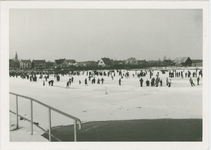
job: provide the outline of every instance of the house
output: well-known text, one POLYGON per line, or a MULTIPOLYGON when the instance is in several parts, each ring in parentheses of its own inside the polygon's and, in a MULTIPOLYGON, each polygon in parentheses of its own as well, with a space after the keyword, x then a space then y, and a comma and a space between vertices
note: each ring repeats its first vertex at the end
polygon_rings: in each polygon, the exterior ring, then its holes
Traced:
POLYGON ((63 61, 63 65, 67 67, 71 66, 75 66, 76 65, 76 61, 73 59, 66 59, 63 61))
POLYGON ((78 67, 86 67, 87 66, 86 62, 77 62, 76 65, 78 67))
POLYGON ((54 65, 56 68, 60 67, 61 68, 65 66, 64 63, 65 59, 56 59, 54 65))
POLYGON ((191 66, 192 64, 192 60, 188 57, 177 57, 174 62, 175 62, 175 65, 178 66, 191 66))
POLYGON ((9 59, 9 68, 11 69, 16 68, 16 64, 14 60, 13 59, 9 59))
POLYGON ((138 65, 138 62, 135 58, 131 57, 132 58, 128 58, 125 63, 127 65, 138 65))
POLYGON ((53 69, 54 67, 54 62, 49 61, 47 62, 46 63, 46 68, 49 69, 53 69))
POLYGON ((86 66, 90 67, 94 67, 98 66, 98 63, 94 61, 85 61, 86 65, 86 66))
POLYGON ((108 58, 101 58, 98 63, 98 66, 104 67, 108 67, 112 66, 112 61, 108 58))
POLYGON ((149 63, 145 60, 139 60, 137 61, 139 65, 144 66, 148 64, 149 63))
POLYGON ((195 59, 193 60, 192 61, 192 66, 195 67, 202 67, 203 65, 203 60, 195 59))
POLYGON ((121 65, 125 64, 125 61, 123 60, 112 60, 112 64, 115 65, 121 65))
POLYGON ((23 69, 31 69, 32 67, 32 63, 30 59, 28 60, 21 60, 20 63, 20 68, 23 69))
POLYGON ((32 68, 37 69, 42 69, 46 68, 46 61, 44 60, 33 60, 32 63, 32 68))

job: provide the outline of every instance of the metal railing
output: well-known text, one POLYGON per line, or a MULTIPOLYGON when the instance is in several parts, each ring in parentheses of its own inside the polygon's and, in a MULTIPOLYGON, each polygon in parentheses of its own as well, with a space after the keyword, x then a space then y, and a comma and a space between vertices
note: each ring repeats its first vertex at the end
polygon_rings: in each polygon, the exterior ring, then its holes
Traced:
MULTIPOLYGON (((17 113, 10 111, 11 113, 16 114, 16 126, 17 130, 19 127, 19 123, 18 116, 21 116, 18 113, 18 97, 23 97, 21 98, 29 99, 31 102, 31 118, 30 120, 26 118, 25 119, 31 122, 31 135, 33 135, 33 125, 35 125, 33 121, 33 102, 35 102, 43 106, 48 108, 49 110, 48 121, 49 119, 49 128, 48 133, 49 137, 49 141, 51 141, 51 135, 52 137, 51 130, 51 110, 52 110, 62 115, 72 119, 74 120, 74 141, 77 141, 77 122, 79 125, 79 130, 81 130, 81 128, 82 128, 80 119, 77 118, 61 111, 48 105, 41 102, 37 100, 30 97, 25 96, 18 94, 10 92, 8 92, 12 95, 15 95, 16 97, 16 112, 17 113)), ((23 118, 22 115, 21 117, 23 118)))

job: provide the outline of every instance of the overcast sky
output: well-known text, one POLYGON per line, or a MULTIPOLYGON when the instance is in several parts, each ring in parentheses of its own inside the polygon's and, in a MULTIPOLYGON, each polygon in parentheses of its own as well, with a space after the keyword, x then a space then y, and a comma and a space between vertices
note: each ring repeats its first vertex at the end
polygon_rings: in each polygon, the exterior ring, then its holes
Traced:
POLYGON ((168 58, 175 59, 175 57, 183 57, 188 56, 193 59, 202 59, 202 10, 198 9, 192 10, 152 10, 130 9, 126 10, 118 9, 109 10, 101 9, 19 9, 11 9, 10 11, 9 36, 10 48, 10 58, 14 58, 16 52, 18 53, 19 59, 44 59, 47 61, 53 61, 60 58, 73 59, 77 61, 98 60, 103 57, 107 57, 118 60, 123 60, 132 57, 142 60, 142 59, 151 60, 163 59, 164 55, 168 58))

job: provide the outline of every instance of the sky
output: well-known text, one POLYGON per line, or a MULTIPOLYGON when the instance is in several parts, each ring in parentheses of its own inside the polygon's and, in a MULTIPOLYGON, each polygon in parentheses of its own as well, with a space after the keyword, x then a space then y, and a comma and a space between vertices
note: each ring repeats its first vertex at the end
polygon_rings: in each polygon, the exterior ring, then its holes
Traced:
POLYGON ((19 59, 44 59, 47 61, 53 61, 60 58, 73 59, 77 61, 85 61, 92 60, 96 61, 103 57, 107 57, 116 60, 124 60, 131 57, 134 57, 139 60, 163 60, 164 56, 171 59, 175 59, 177 57, 184 57, 188 56, 192 59, 202 59, 202 44, 203 46, 202 35, 203 28, 202 19, 202 9, 115 9, 10 9, 9 28, 9 55, 10 59, 15 57, 15 53, 17 52, 19 59))

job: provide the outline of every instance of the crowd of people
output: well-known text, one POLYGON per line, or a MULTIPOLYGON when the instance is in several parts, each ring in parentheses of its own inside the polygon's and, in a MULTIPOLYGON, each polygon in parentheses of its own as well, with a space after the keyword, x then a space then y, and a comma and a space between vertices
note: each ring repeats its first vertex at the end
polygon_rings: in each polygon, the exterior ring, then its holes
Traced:
MULTIPOLYGON (((82 75, 86 77, 84 79, 84 83, 87 87, 89 83, 92 84, 104 84, 105 79, 104 78, 108 79, 109 78, 112 80, 117 77, 119 86, 123 85, 122 84, 123 79, 126 80, 130 78, 137 78, 140 83, 140 87, 144 87, 144 82, 146 87, 152 86, 150 87, 161 87, 163 86, 163 82, 162 78, 165 76, 162 74, 165 74, 166 80, 166 86, 171 88, 172 84, 172 79, 180 77, 181 78, 188 78, 191 86, 195 86, 195 84, 192 78, 196 78, 197 80, 197 85, 199 85, 200 80, 203 76, 202 70, 196 70, 192 71, 188 70, 151 70, 147 69, 149 70, 136 70, 132 71, 124 70, 100 70, 78 71, 74 71, 70 72, 67 74, 50 73, 46 72, 45 73, 41 72, 35 72, 31 73, 23 72, 10 72, 10 77, 20 77, 23 79, 27 79, 31 81, 29 82, 35 82, 39 79, 43 80, 43 84, 41 85, 45 86, 47 81, 49 86, 53 86, 54 85, 54 81, 55 79, 58 83, 59 82, 62 76, 68 75, 69 79, 66 83, 66 88, 69 88, 74 81, 74 76, 78 76, 82 75), (49 79, 50 75, 53 75, 53 79, 49 79)), ((82 82, 80 79, 78 82, 80 86, 82 82)))

